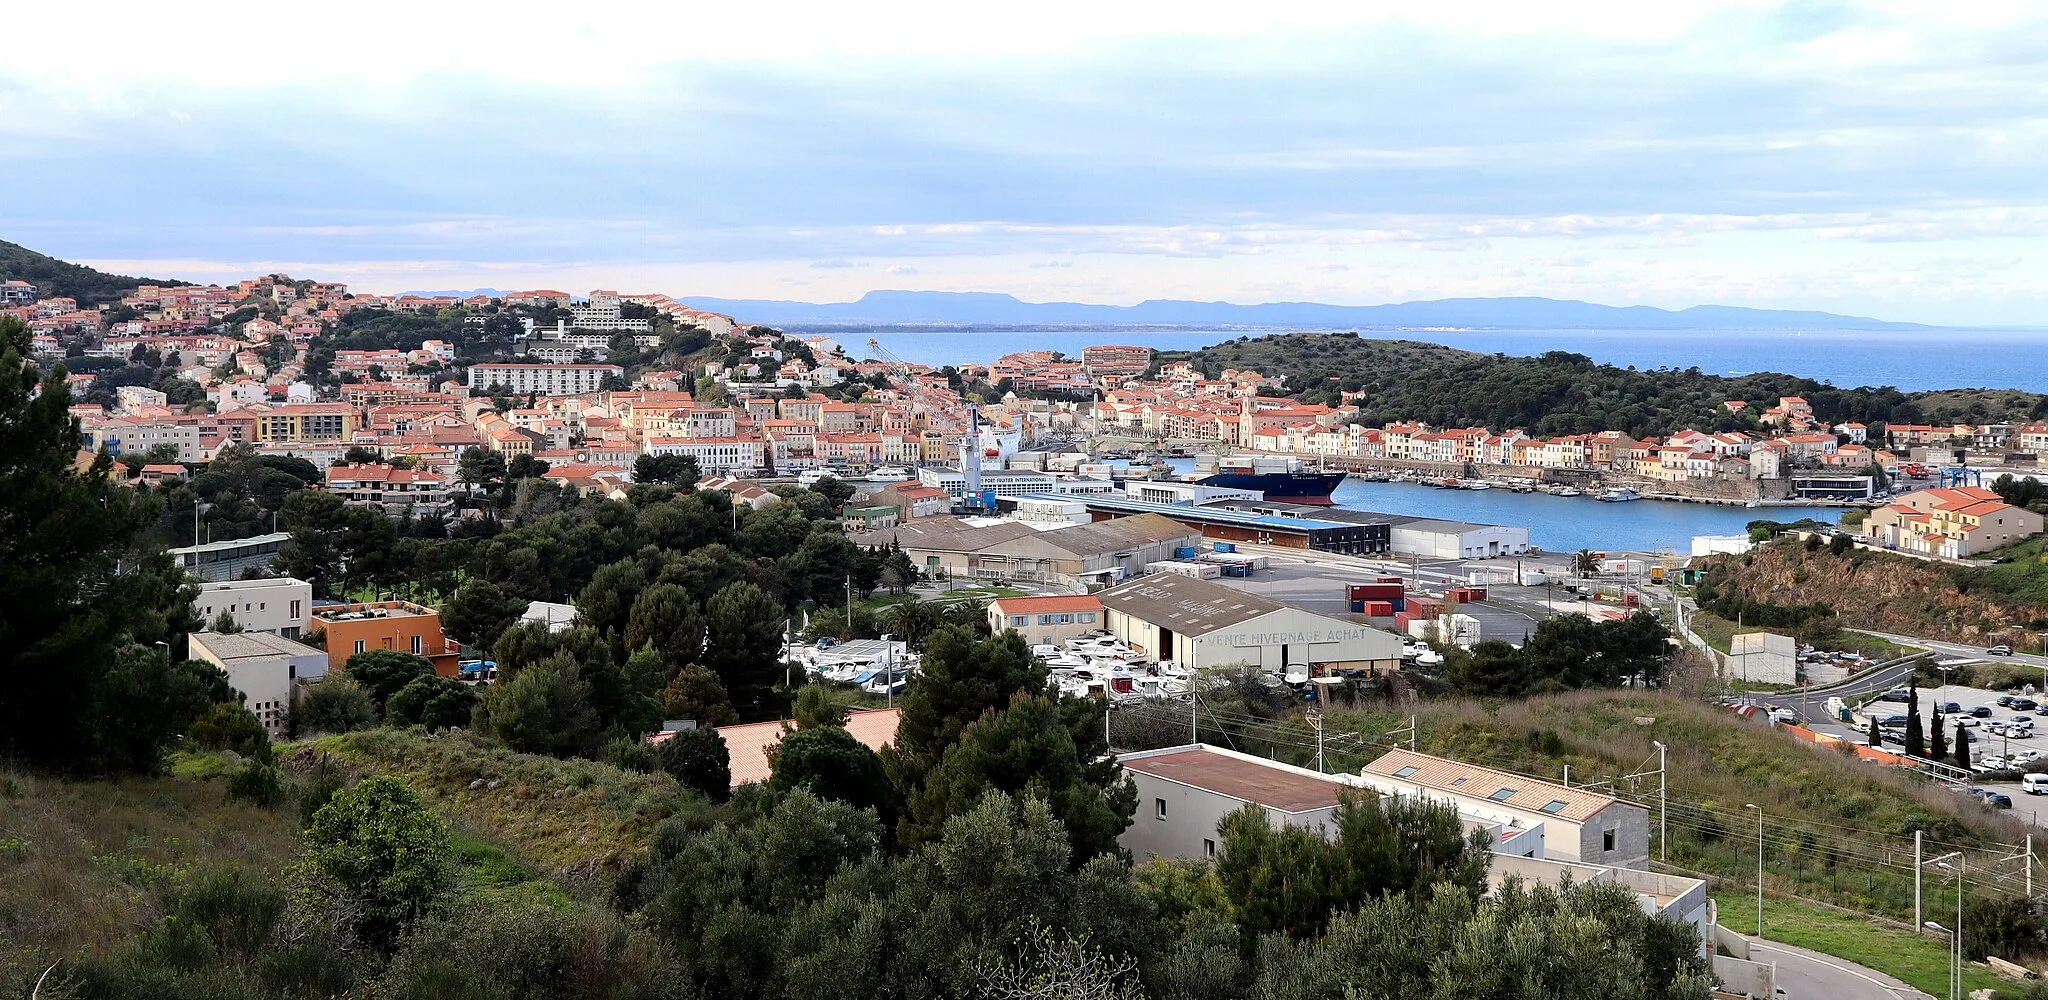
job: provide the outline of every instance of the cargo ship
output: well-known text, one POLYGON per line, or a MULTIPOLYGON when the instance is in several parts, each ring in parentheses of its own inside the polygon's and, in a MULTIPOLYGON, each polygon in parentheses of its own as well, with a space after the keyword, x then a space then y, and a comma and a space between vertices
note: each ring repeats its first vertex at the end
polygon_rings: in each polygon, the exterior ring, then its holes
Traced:
POLYGON ((1302 468, 1299 462, 1287 456, 1234 456, 1218 459, 1214 456, 1197 456, 1195 474, 1191 480, 1197 484, 1224 488, 1260 491, 1266 500, 1313 505, 1334 505, 1333 492, 1345 480, 1345 473, 1315 471, 1302 468))

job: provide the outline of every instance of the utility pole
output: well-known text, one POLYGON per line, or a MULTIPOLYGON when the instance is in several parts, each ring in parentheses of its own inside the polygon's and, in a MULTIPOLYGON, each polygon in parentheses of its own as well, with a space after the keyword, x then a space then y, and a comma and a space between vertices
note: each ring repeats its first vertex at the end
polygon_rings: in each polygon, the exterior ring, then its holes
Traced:
POLYGON ((1922 900, 1923 841, 1923 832, 1916 829, 1914 834, 1915 850, 1914 905, 1914 926, 1916 933, 1923 927, 1922 900))
POLYGON ((852 610, 853 592, 851 574, 849 573, 846 580, 846 591, 847 595, 846 610, 846 623, 850 631, 853 624, 853 608, 852 610))
POLYGON ((1316 744, 1316 770, 1320 773, 1326 773, 1324 750, 1324 733, 1323 714, 1320 704, 1313 706, 1305 713, 1305 717, 1311 726, 1315 734, 1316 744))

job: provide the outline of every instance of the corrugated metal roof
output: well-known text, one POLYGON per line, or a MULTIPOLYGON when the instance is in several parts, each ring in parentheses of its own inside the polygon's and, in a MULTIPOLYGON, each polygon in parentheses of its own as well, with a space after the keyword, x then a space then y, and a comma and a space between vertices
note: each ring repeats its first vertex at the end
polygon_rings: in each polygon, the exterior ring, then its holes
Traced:
POLYGON ((1196 578, 1163 573, 1148 575, 1100 592, 1096 596, 1106 608, 1118 611, 1184 636, 1199 636, 1286 608, 1286 605, 1225 586, 1196 578))
POLYGON ((1365 766, 1365 772, 1414 783, 1432 789, 1486 801, 1523 811, 1554 816, 1582 823, 1618 800, 1613 797, 1507 772, 1398 748, 1365 766))

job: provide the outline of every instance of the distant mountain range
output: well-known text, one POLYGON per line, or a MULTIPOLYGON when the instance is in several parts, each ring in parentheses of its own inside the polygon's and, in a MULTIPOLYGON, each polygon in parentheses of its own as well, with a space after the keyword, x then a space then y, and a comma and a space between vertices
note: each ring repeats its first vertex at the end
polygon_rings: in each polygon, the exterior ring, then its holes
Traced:
POLYGON ((778 326, 1136 326, 1349 329, 1380 328, 1478 328, 1579 329, 1916 330, 1930 327, 1813 311, 1796 311, 1705 305, 1675 311, 1646 306, 1619 307, 1537 297, 1443 299, 1372 306, 1347 306, 1300 302, 1245 304, 1183 300, 1150 300, 1131 306, 1060 302, 1027 303, 1009 294, 878 290, 846 304, 688 296, 679 299, 692 307, 728 314, 741 322, 778 326))

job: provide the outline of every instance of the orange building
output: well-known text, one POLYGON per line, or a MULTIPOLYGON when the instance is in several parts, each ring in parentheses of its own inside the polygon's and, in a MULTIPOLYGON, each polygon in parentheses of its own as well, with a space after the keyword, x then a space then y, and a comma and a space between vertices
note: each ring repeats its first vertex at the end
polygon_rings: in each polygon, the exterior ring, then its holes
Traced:
POLYGON ((312 627, 323 629, 330 670, 341 670, 355 653, 379 649, 391 649, 417 654, 431 660, 438 675, 452 677, 458 674, 459 645, 445 638, 436 609, 402 601, 383 602, 329 606, 317 609, 312 616, 312 627))

